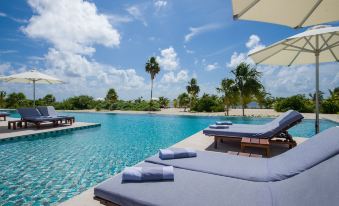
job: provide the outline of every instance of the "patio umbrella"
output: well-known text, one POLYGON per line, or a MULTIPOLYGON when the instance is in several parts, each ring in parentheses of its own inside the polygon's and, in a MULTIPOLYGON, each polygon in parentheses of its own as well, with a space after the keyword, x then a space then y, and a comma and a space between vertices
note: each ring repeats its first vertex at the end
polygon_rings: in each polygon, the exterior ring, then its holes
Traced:
POLYGON ((35 106, 35 85, 38 84, 55 84, 62 83, 64 82, 56 78, 39 72, 35 70, 31 70, 31 71, 21 73, 8 76, 4 76, 0 77, 0 80, 7 82, 18 83, 32 83, 33 85, 33 106, 35 106))
POLYGON ((284 25, 294 28, 304 27, 337 21, 339 20, 339 14, 338 10, 339 6, 339 0, 232 0, 233 14, 234 19, 238 19, 259 21, 272 23, 284 25))
POLYGON ((319 63, 326 62, 339 62, 339 27, 321 26, 315 26, 315 27, 276 43, 263 49, 250 54, 249 55, 254 61, 255 63, 259 64, 282 65, 287 66, 305 64, 315 64, 316 70, 315 69, 316 83, 316 116, 315 129, 317 134, 319 131, 319 63))

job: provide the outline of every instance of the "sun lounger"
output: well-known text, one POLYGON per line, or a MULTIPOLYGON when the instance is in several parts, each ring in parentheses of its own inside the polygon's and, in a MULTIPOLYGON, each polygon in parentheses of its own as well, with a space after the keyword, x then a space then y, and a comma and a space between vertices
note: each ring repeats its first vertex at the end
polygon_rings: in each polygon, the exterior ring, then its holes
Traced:
POLYGON ((215 149, 220 140, 241 141, 241 138, 245 137, 252 138, 264 138, 271 139, 275 137, 283 138, 285 140, 284 143, 288 144, 290 147, 295 146, 295 142, 293 141, 292 136, 288 134, 287 130, 297 124, 300 123, 303 117, 299 112, 293 110, 289 110, 277 118, 270 122, 266 124, 262 125, 236 124, 228 125, 228 128, 223 129, 215 128, 207 128, 202 131, 206 135, 215 137, 215 149))
POLYGON ((20 108, 16 110, 20 115, 22 120, 35 124, 38 127, 36 128, 40 128, 41 123, 46 122, 52 122, 54 126, 57 126, 59 120, 60 122, 62 118, 56 117, 42 116, 40 112, 35 108, 20 108))
POLYGON ((74 116, 70 116, 60 115, 58 114, 53 106, 39 106, 37 107, 38 111, 42 114, 40 115, 51 117, 57 117, 69 122, 70 124, 74 123, 75 119, 75 117, 74 116))
MULTIPOLYGON (((174 181, 167 182, 123 183, 121 173, 94 188, 94 198, 107 205, 185 205, 232 205, 243 206, 247 205, 276 206, 290 205, 295 206, 330 205, 336 205, 339 200, 337 189, 339 185, 339 128, 335 127, 320 133, 299 146, 285 153, 274 158, 268 159, 245 158, 247 161, 240 157, 231 155, 213 156, 211 152, 206 152, 206 156, 203 156, 204 152, 199 152, 196 158, 169 160, 170 164, 174 166, 174 181), (213 173, 218 170, 221 174, 232 169, 253 178, 248 179, 241 177, 230 177, 226 175, 213 173), (255 180, 256 177, 264 178, 259 181, 255 180)), ((153 167, 160 164, 144 162, 137 165, 144 167, 153 167)))
POLYGON ((10 115, 8 112, 0 112, 0 117, 3 118, 4 121, 6 121, 6 117, 10 115))
POLYGON ((145 160, 146 162, 168 166, 173 166, 179 168, 219 175, 253 181, 278 181, 283 180, 300 173, 330 158, 339 153, 339 127, 335 127, 326 130, 318 134, 296 147, 280 155, 270 158, 252 158, 237 156, 214 152, 204 151, 198 151, 195 158, 177 159, 161 160, 157 154, 145 160))

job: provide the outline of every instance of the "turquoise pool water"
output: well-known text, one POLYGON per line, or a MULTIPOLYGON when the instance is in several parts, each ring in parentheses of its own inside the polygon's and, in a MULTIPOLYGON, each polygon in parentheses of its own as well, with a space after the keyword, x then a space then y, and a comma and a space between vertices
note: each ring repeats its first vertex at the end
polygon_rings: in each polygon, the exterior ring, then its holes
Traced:
MULTIPOLYGON (((103 125, 100 127, 74 131, 58 135, 46 135, 30 138, 0 142, 0 205, 45 205, 56 204, 74 196, 119 172, 126 166, 134 165, 147 157, 156 153, 158 149, 167 147, 201 130, 217 120, 222 120, 226 117, 200 117, 153 115, 132 115, 77 113, 69 113, 76 116, 77 121, 97 122, 103 125)), ((305 120, 290 131, 295 136, 303 136, 310 137, 313 133, 313 120, 305 120)), ((253 118, 231 117, 229 119, 235 123, 262 124, 272 120, 268 118, 253 118)), ((339 125, 333 122, 321 120, 322 129, 339 125)))

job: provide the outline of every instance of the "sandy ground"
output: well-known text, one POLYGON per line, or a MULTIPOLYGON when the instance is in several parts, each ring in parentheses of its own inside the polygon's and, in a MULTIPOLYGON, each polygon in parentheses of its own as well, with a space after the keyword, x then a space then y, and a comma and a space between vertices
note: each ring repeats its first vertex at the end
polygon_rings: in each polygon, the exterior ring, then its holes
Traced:
MULTIPOLYGON (((185 112, 184 109, 180 108, 169 108, 167 109, 162 109, 161 111, 151 112, 151 113, 155 114, 172 115, 181 115, 202 116, 225 116, 225 112, 215 112, 211 113, 205 112, 185 112)), ((282 113, 277 112, 272 109, 246 109, 245 111, 245 115, 247 116, 258 117, 276 117, 280 115, 282 113)), ((102 110, 101 113, 112 113, 139 114, 146 114, 150 112, 145 111, 129 111, 113 110, 115 111, 102 110)), ((339 114, 320 114, 320 118, 325 119, 331 120, 337 122, 339 122, 339 114)), ((242 116, 242 110, 240 109, 231 109, 229 113, 229 116, 242 116)), ((308 119, 315 119, 315 114, 313 113, 302 113, 305 118, 308 119)), ((92 110, 66 110, 64 111, 75 112, 96 112, 98 111, 92 110)))

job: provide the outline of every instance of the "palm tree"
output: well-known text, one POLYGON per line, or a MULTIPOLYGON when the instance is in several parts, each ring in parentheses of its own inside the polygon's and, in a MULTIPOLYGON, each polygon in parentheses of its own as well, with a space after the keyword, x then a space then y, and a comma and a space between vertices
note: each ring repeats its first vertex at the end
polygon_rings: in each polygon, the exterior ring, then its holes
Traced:
POLYGON ((186 109, 190 101, 189 96, 187 93, 183 93, 179 95, 177 99, 178 99, 179 108, 180 107, 184 107, 184 111, 186 112, 186 109))
POLYGON ((42 98, 44 99, 42 99, 43 101, 46 105, 50 105, 56 102, 56 97, 55 99, 54 95, 50 94, 46 94, 48 95, 44 95, 46 96, 42 98))
POLYGON ((166 108, 169 106, 170 100, 168 98, 161 96, 163 97, 159 97, 159 103, 161 108, 166 108))
POLYGON ((178 103, 177 99, 173 99, 173 107, 176 108, 177 108, 178 104, 178 103))
POLYGON ((330 90, 328 90, 330 94, 330 99, 334 100, 335 101, 339 101, 339 87, 337 87, 332 90, 328 89, 330 90))
POLYGON ((228 79, 226 78, 222 80, 221 83, 220 87, 216 88, 218 92, 223 94, 223 100, 225 107, 227 117, 229 114, 229 109, 231 105, 235 105, 238 99, 238 93, 239 95, 237 88, 233 79, 228 79))
POLYGON ((112 110, 112 107, 114 103, 118 100, 118 96, 114 88, 110 88, 112 89, 109 89, 106 95, 105 99, 109 104, 109 109, 112 110))
POLYGON ((231 71, 234 74, 235 78, 235 83, 238 90, 240 94, 240 103, 242 107, 242 113, 243 117, 245 115, 244 111, 248 103, 250 103, 254 95, 259 93, 263 86, 260 81, 259 78, 261 77, 261 73, 257 71, 255 67, 252 67, 248 64, 243 62, 238 65, 235 69, 231 71))
POLYGON ((197 84, 197 80, 194 78, 192 78, 188 83, 187 87, 186 85, 187 94, 188 92, 190 103, 189 101, 190 106, 190 110, 192 110, 194 101, 195 101, 200 90, 200 88, 197 84))
MULTIPOLYGON (((319 91, 318 93, 319 103, 321 103, 324 99, 324 95, 323 97, 324 93, 325 92, 319 91)), ((314 103, 316 101, 316 97, 315 93, 316 95, 315 91, 312 95, 312 93, 309 93, 309 96, 314 103)))
POLYGON ((263 88, 261 88, 258 93, 255 94, 256 101, 258 104, 261 110, 263 107, 263 106, 267 105, 266 103, 267 97, 268 99, 270 97, 270 93, 267 93, 265 89, 263 88))
POLYGON ((160 71, 160 67, 155 57, 151 57, 146 63, 145 69, 147 73, 148 72, 151 76, 151 93, 150 106, 150 110, 152 106, 153 85, 153 81, 157 73, 158 74, 160 71))
POLYGON ((4 107, 5 103, 6 92, 4 91, 0 91, 0 107, 4 107))

